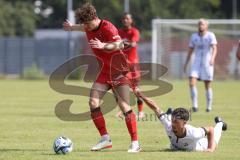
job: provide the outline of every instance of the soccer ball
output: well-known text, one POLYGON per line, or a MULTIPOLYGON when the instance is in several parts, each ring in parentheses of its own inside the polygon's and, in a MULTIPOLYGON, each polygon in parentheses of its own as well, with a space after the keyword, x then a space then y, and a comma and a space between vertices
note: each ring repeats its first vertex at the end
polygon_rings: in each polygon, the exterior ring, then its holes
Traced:
POLYGON ((56 154, 66 154, 72 151, 73 149, 73 145, 72 141, 68 138, 63 136, 59 136, 61 137, 56 138, 53 144, 53 149, 56 154))

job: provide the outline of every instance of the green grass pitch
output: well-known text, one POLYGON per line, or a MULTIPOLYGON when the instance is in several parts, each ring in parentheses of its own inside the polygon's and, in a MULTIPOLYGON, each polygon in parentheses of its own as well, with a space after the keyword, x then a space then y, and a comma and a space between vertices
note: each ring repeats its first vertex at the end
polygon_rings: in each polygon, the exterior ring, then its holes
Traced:
MULTIPOLYGON (((199 103, 200 111, 193 114, 192 119, 189 123, 197 126, 214 125, 213 119, 217 115, 221 115, 228 124, 228 131, 223 133, 219 146, 216 152, 212 153, 188 152, 171 152, 167 150, 169 146, 169 142, 162 126, 159 121, 138 121, 138 128, 139 138, 143 152, 136 154, 130 154, 126 153, 130 140, 124 121, 115 118, 116 109, 105 115, 107 127, 113 142, 113 149, 97 152, 89 152, 90 148, 99 140, 99 135, 92 122, 93 121, 71 122, 60 121, 54 114, 55 105, 60 101, 64 99, 73 99, 74 101, 71 111, 75 113, 86 111, 88 110, 88 98, 84 97, 60 94, 52 90, 46 80, 38 81, 14 80, 1 80, 0 83, 0 147, 0 160, 82 160, 144 160, 163 159, 174 160, 185 159, 189 160, 204 159, 220 160, 233 159, 240 160, 240 155, 238 154, 240 142, 240 82, 234 81, 224 81, 214 82, 214 104, 212 113, 205 113, 205 95, 202 83, 198 83, 199 93, 199 103), (72 139, 74 146, 73 152, 67 155, 54 155, 52 148, 53 140, 59 135, 64 135, 72 139)), ((170 93, 157 97, 152 98, 158 103, 165 111, 169 106, 177 107, 178 106, 190 106, 189 90, 187 85, 187 81, 170 81, 173 85, 173 89, 170 93)), ((144 111, 148 114, 153 113, 145 106, 144 111)), ((78 85, 84 85, 76 81, 71 83, 78 85)))

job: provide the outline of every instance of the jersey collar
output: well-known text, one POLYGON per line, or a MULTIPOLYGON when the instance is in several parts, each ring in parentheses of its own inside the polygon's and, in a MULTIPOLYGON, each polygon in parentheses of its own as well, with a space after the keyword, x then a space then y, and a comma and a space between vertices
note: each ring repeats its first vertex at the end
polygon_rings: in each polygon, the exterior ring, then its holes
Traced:
POLYGON ((93 31, 94 32, 99 30, 102 24, 103 20, 101 19, 99 20, 101 20, 97 28, 91 31, 93 31))

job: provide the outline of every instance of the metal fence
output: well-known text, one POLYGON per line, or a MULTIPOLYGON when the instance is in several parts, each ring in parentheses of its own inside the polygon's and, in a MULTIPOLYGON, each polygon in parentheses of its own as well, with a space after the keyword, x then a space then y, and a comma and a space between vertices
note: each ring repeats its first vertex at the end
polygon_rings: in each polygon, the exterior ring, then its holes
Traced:
MULTIPOLYGON (((26 68, 30 67, 34 64, 36 64, 38 68, 42 70, 47 76, 56 69, 60 65, 70 58, 76 56, 80 54, 92 54, 91 50, 84 35, 80 36, 76 36, 71 38, 70 40, 68 36, 58 38, 37 38, 15 37, 10 37, 0 38, 0 75, 11 75, 20 76, 26 68)), ((148 42, 142 42, 139 46, 139 50, 140 60, 143 62, 151 62, 151 44, 148 40, 148 42)))
POLYGON ((5 75, 20 75, 26 67, 30 67, 35 63, 39 69, 43 70, 45 74, 49 74, 58 66, 71 57, 79 54, 81 46, 78 39, 73 39, 70 41, 67 39, 39 39, 31 38, 16 37, 12 38, 0 38, 0 74, 5 75))

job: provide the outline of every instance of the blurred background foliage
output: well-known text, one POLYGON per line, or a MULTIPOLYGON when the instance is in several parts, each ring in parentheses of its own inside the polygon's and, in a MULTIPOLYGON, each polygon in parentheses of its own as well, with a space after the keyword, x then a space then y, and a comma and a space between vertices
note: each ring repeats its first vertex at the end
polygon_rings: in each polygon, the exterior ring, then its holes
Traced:
MULTIPOLYGON (((67 0, 0 0, 0 36, 32 36, 36 28, 61 28, 62 22, 67 18, 67 0)), ((154 18, 181 19, 198 18, 205 17, 203 18, 222 19, 231 19, 233 15, 232 7, 233 8, 233 0, 158 0, 130 0, 130 11, 133 15, 136 25, 144 34, 148 35, 151 29, 151 20, 154 18)), ((73 0, 73 5, 75 9, 87 1, 92 2, 96 7, 99 17, 109 20, 120 28, 121 26, 121 16, 124 10, 124 0, 73 0)), ((237 8, 240 8, 240 3, 238 2, 237 8)))

